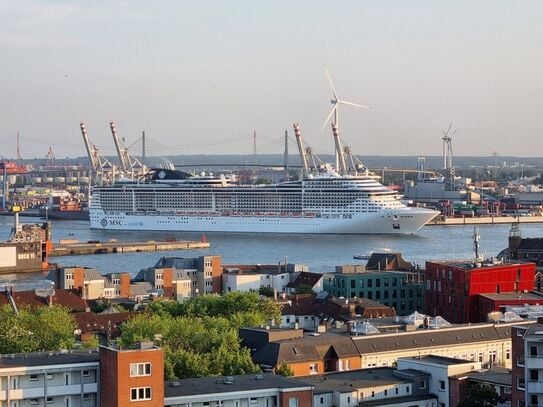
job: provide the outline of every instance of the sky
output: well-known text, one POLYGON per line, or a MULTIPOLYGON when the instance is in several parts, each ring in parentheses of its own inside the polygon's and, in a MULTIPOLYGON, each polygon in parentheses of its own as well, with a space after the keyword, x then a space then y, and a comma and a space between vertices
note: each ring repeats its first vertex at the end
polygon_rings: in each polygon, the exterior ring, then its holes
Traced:
MULTIPOLYGON (((106 155, 115 154, 108 122, 115 121, 119 134, 135 155, 141 152, 139 139, 144 129, 147 136, 147 155, 198 154, 251 154, 253 149, 253 130, 257 133, 257 153, 282 153, 285 129, 293 140, 292 123, 300 123, 305 143, 321 154, 334 151, 330 126, 320 129, 331 108, 331 90, 324 70, 327 66, 340 99, 371 106, 371 111, 350 106, 340 106, 340 135, 357 155, 441 155, 441 132, 454 122, 453 151, 457 155, 543 156, 543 2, 538 0, 422 1, 355 0, 337 2, 313 0, 235 1, 39 0, 0 0, 0 156, 15 157, 17 131, 20 135, 22 158, 45 157, 50 145, 57 158, 86 155, 78 123, 85 122, 90 140, 106 155)), ((290 153, 295 152, 295 142, 289 142, 290 153)))

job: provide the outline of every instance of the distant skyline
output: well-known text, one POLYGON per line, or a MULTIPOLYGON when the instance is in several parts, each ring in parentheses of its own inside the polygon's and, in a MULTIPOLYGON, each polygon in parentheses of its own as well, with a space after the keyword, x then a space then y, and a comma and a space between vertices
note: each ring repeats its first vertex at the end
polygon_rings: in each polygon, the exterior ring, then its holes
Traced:
MULTIPOLYGON (((138 139, 144 129, 147 135, 147 155, 200 154, 251 154, 255 129, 258 153, 282 153, 284 129, 293 139, 292 122, 300 123, 305 143, 321 154, 334 151, 330 127, 319 131, 331 108, 331 93, 323 66, 328 67, 340 99, 372 106, 371 111, 343 105, 340 111, 340 129, 343 140, 359 155, 441 155, 441 132, 452 122, 457 131, 453 138, 454 153, 460 156, 543 156, 543 81, 541 71, 543 59, 543 3, 539 1, 337 1, 133 1, 3 0, 0 4, 0 156, 15 157, 17 130, 21 136, 21 153, 24 158, 45 157, 50 145, 57 158, 85 156, 78 122, 85 121, 90 138, 106 156, 115 154, 108 122, 115 121, 120 135, 138 156, 142 151, 138 139)), ((289 146, 291 155, 297 150, 293 141, 289 146)))

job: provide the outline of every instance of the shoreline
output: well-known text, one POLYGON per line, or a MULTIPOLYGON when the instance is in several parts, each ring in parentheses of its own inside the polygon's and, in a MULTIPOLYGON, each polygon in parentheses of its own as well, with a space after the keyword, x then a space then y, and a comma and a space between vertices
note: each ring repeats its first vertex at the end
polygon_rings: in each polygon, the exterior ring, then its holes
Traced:
POLYGON ((521 224, 526 223, 543 223, 543 216, 496 216, 474 217, 449 218, 438 216, 436 219, 429 222, 424 226, 453 226, 476 225, 491 225, 495 224, 499 225, 517 223, 521 224))

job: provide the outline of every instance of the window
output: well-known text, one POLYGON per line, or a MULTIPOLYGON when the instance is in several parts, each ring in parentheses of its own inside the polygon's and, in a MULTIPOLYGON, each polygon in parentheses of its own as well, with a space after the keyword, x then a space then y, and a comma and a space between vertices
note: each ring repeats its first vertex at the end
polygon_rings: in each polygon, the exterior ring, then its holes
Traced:
POLYGON ((49 373, 46 374, 46 379, 48 380, 52 380, 53 378, 53 374, 49 373))
POLYGON ((288 407, 298 407, 298 398, 296 397, 289 397, 289 400, 288 407))
POLYGON ((445 391, 445 381, 441 380, 439 380, 439 390, 441 391, 445 391))
POLYGON ((530 371, 530 380, 533 381, 538 381, 539 377, 538 372, 538 370, 532 369, 530 371))
POLYGON ((517 355, 517 366, 522 367, 525 365, 524 355, 517 355))
POLYGON ((420 384, 420 389, 426 389, 426 381, 421 381, 420 384))
POLYGON ((318 372, 318 364, 314 363, 315 364, 310 364, 310 374, 317 374, 318 372))
POLYGON ((82 376, 85 377, 89 377, 90 375, 90 370, 83 370, 82 372, 82 376))
POLYGON ((143 387, 139 388, 132 388, 131 391, 131 401, 150 400, 151 400, 151 396, 152 392, 151 391, 151 387, 143 387))
POLYGON ((53 404, 53 397, 47 397, 46 399, 46 403, 49 404, 53 404))
POLYGON ((130 364, 130 375, 131 377, 144 376, 150 376, 151 374, 151 363, 134 363, 130 364))
POLYGON ((509 387, 504 387, 503 389, 503 393, 506 394, 511 394, 511 388, 509 387))
POLYGON ((525 379, 523 378, 518 377, 517 380, 517 389, 522 390, 526 389, 525 388, 525 379))
POLYGON ((32 374, 31 376, 30 374, 29 380, 32 381, 38 381, 39 379, 38 375, 36 374, 32 374))
POLYGON ((406 393, 408 393, 409 395, 410 391, 410 387, 408 384, 406 387, 406 393))

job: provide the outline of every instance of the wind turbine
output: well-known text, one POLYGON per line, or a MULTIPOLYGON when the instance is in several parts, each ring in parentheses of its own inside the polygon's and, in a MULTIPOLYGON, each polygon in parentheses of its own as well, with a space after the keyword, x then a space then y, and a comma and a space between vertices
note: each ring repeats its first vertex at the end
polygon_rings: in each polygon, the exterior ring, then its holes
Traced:
POLYGON ((325 70, 333 96, 333 99, 331 99, 331 103, 333 106, 329 114, 326 118, 321 128, 321 132, 334 114, 334 119, 333 123, 339 130, 339 114, 338 112, 340 104, 352 106, 367 109, 371 109, 371 107, 364 105, 343 100, 339 99, 336 90, 329 73, 328 69, 325 66, 325 70))
POLYGON ((333 116, 335 117, 332 123, 332 127, 335 144, 336 168, 336 172, 338 168, 341 175, 347 175, 347 169, 343 149, 339 135, 339 105, 341 104, 368 109, 372 109, 368 106, 342 100, 338 96, 327 68, 325 66, 325 70, 333 96, 331 102, 333 106, 330 112, 326 118, 321 128, 321 132, 333 116))
POLYGON ((448 131, 442 131, 443 137, 442 135, 443 147, 443 160, 444 169, 447 170, 452 171, 452 161, 453 157, 452 140, 452 136, 457 133, 457 128, 451 134, 451 130, 453 122, 451 122, 447 130, 448 131))

